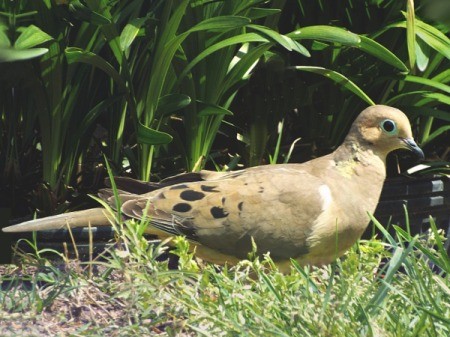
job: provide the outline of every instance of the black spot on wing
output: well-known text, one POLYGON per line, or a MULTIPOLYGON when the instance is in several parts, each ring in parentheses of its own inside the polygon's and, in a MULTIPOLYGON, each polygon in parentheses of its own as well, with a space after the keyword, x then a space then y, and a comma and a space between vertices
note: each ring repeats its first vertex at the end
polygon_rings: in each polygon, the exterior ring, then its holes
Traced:
POLYGON ((264 191, 264 187, 263 186, 259 186, 258 193, 263 193, 264 191))
POLYGON ((228 216, 229 213, 224 211, 225 210, 221 207, 212 207, 210 210, 212 216, 216 219, 224 218, 228 216))
POLYGON ((172 210, 176 212, 187 212, 191 210, 192 208, 192 206, 190 204, 186 203, 178 203, 173 206, 172 210))
POLYGON ((222 197, 221 201, 223 206, 224 205, 225 205, 226 198, 224 197, 222 197))
POLYGON ((190 201, 194 201, 203 199, 205 196, 205 194, 204 193, 192 190, 186 190, 182 192, 181 192, 180 196, 183 200, 190 201))
POLYGON ((242 211, 243 207, 243 201, 242 201, 238 203, 238 207, 239 211, 242 211))
POLYGON ((171 187, 170 186, 170 190, 173 190, 184 189, 188 188, 188 186, 184 184, 178 184, 180 185, 175 185, 171 187))
POLYGON ((218 192, 220 191, 216 190, 217 186, 210 186, 206 185, 202 185, 200 186, 202 191, 207 192, 218 192))

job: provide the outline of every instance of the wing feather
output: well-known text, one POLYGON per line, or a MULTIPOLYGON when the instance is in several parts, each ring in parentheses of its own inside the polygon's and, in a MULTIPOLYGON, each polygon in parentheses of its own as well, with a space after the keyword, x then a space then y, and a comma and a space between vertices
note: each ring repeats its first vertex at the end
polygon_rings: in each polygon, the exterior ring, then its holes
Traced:
POLYGON ((145 214, 149 219, 150 225, 170 235, 184 235, 189 239, 228 255, 245 258, 252 248, 252 237, 256 244, 261 255, 271 250, 274 260, 284 259, 305 254, 308 250, 306 239, 313 225, 310 219, 315 219, 322 211, 321 206, 322 202, 318 187, 322 184, 318 179, 306 172, 284 168, 268 168, 265 169, 238 171, 231 174, 209 175, 211 179, 170 185, 142 196, 138 199, 132 199, 125 202, 122 207, 122 212, 128 216, 141 219, 145 214), (299 207, 298 203, 309 203, 309 207, 299 207))

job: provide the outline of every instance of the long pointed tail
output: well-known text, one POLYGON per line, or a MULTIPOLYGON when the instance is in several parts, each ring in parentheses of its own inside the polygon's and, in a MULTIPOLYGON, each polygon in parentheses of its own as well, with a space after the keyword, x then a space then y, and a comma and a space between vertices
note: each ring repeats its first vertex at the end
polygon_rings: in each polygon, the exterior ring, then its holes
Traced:
POLYGON ((95 208, 91 209, 66 213, 65 213, 44 218, 27 221, 19 224, 3 228, 3 231, 11 233, 20 232, 25 232, 45 230, 66 228, 64 227, 68 226, 71 228, 80 227, 88 227, 90 225, 94 227, 99 226, 107 226, 111 225, 109 218, 112 216, 107 217, 107 211, 103 208, 95 208))

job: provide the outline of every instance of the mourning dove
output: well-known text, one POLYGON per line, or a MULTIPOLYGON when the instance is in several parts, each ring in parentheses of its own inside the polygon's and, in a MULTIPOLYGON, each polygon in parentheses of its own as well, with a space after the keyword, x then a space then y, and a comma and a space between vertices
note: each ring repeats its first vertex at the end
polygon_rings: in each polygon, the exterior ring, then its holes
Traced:
MULTIPOLYGON (((378 105, 367 108, 357 117, 343 143, 331 154, 300 164, 263 165, 232 172, 201 171, 197 173, 187 173, 166 179, 158 183, 141 182, 127 178, 117 178, 116 182, 120 192, 122 214, 129 218, 140 219, 145 216, 149 221, 147 232, 162 237, 183 235, 191 242, 197 255, 203 259, 218 264, 234 264, 247 257, 252 248, 252 238, 256 244, 258 254, 270 253, 271 257, 281 270, 287 271, 293 258, 301 264, 322 265, 333 261, 347 250, 359 239, 369 223, 369 216, 376 208, 385 178, 387 154, 396 149, 408 149, 423 158, 423 152, 413 140, 410 124, 406 115, 399 110, 388 106, 378 105)), ((62 228, 68 223, 71 227, 86 227, 88 222, 93 226, 106 225, 108 221, 102 208, 63 214, 27 222, 4 228, 4 232, 15 232, 62 228)), ((110 190, 101 190, 99 195, 113 206, 115 201, 110 190)))

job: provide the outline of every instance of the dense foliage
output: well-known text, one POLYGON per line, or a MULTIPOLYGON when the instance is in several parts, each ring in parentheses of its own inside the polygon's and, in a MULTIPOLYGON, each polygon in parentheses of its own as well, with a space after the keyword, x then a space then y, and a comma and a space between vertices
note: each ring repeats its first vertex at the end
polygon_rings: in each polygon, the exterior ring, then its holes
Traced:
POLYGON ((24 215, 36 209, 46 213, 61 211, 70 200, 73 208, 85 201, 85 192, 95 190, 102 181, 104 154, 117 174, 125 174, 144 179, 155 179, 182 171, 209 168, 226 169, 235 167, 238 162, 248 165, 287 160, 290 144, 300 136, 292 155, 298 162, 331 150, 341 141, 355 115, 369 104, 390 104, 401 108, 410 115, 418 138, 432 156, 445 159, 450 116, 448 110, 450 41, 447 36, 449 24, 443 20, 446 7, 436 10, 440 2, 377 0, 337 2, 333 1, 237 0, 215 1, 198 0, 60 1, 2 1, 0 16, 0 136, 1 205, 12 210, 14 216, 24 215))

